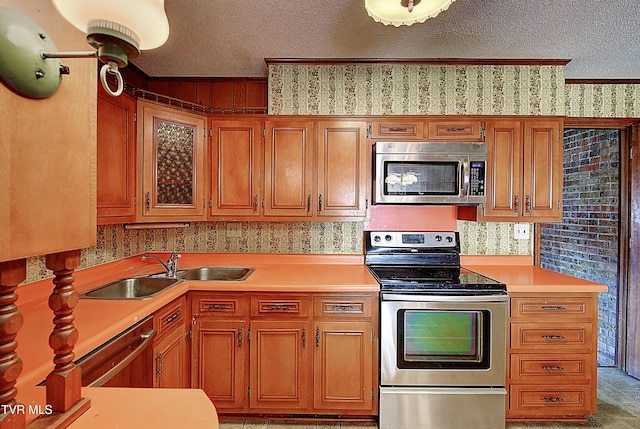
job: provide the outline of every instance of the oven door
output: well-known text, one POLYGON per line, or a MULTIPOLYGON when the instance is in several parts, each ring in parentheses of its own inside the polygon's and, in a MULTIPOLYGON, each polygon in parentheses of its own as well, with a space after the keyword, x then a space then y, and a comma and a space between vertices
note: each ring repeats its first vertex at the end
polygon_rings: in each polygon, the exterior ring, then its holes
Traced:
POLYGON ((381 386, 455 386, 462 387, 495 386, 505 386, 506 362, 506 324, 507 296, 485 296, 406 295, 391 293, 383 293, 381 304, 381 386))

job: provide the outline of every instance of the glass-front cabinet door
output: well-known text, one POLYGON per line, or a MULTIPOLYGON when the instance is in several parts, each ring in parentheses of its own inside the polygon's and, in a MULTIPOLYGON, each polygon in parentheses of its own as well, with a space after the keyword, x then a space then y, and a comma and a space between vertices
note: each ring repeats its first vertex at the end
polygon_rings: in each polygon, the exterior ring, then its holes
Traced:
POLYGON ((138 103, 139 127, 139 137, 141 152, 141 191, 138 195, 138 221, 176 220, 202 220, 206 218, 206 117, 177 109, 144 101, 138 103))

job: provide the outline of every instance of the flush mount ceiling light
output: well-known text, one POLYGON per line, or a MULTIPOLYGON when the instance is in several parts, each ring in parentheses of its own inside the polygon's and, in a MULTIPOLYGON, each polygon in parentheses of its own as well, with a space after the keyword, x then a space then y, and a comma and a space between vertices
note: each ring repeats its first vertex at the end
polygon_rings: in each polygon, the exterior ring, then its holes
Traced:
POLYGON ((439 13, 447 9, 456 0, 365 0, 365 7, 368 13, 375 21, 384 23, 386 25, 393 25, 397 27, 404 25, 409 26, 415 23, 421 23, 430 18, 436 17, 439 13))
POLYGON ((28 17, 17 11, 6 8, 0 8, 0 78, 17 93, 30 98, 47 98, 54 94, 62 83, 62 74, 69 74, 69 69, 60 63, 60 58, 99 58, 104 64, 100 72, 100 79, 103 86, 108 93, 114 96, 120 95, 125 87, 119 68, 125 67, 130 59, 136 58, 142 50, 154 49, 165 43, 169 34, 169 27, 163 0, 52 0, 55 7, 64 18, 86 34, 87 42, 96 50, 88 52, 57 52, 55 45, 47 36, 44 30, 28 17), (118 87, 112 91, 107 81, 107 74, 115 75, 118 87))

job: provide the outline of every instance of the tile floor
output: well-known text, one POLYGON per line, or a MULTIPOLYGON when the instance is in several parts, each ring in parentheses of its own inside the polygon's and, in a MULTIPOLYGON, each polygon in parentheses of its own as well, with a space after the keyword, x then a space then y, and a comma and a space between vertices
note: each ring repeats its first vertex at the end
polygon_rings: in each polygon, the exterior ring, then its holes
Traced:
MULTIPOLYGON (((598 411, 596 416, 590 416, 587 423, 581 424, 547 423, 507 423, 506 429, 543 428, 548 429, 578 429, 593 428, 616 429, 640 429, 640 381, 629 376, 613 368, 598 368, 598 411)), ((220 423, 220 429, 376 429, 378 425, 371 423, 315 423, 311 422, 288 424, 271 421, 234 421, 220 423)))

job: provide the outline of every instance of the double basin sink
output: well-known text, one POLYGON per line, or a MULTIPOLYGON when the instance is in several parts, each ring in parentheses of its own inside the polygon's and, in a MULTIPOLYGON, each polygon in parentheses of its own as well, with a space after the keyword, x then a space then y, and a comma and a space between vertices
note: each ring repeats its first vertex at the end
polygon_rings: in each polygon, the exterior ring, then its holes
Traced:
POLYGON ((253 272, 255 268, 239 267, 201 267, 177 272, 176 277, 169 277, 166 272, 127 278, 122 279, 103 285, 80 294, 80 298, 107 299, 119 299, 123 300, 151 298, 170 287, 175 285, 181 281, 242 281, 247 279, 253 272))

